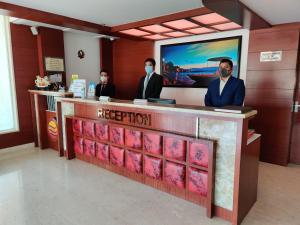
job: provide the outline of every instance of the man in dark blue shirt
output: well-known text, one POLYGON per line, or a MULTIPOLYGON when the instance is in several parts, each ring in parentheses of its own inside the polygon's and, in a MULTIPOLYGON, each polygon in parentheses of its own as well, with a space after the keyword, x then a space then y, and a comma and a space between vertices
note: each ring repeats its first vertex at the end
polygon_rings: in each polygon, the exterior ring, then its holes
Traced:
POLYGON ((209 85, 207 92, 205 96, 205 105, 213 107, 234 106, 242 106, 244 101, 245 95, 245 86, 243 80, 236 78, 232 76, 233 64, 231 60, 227 59, 221 59, 219 66, 219 72, 220 78, 212 81, 209 85))

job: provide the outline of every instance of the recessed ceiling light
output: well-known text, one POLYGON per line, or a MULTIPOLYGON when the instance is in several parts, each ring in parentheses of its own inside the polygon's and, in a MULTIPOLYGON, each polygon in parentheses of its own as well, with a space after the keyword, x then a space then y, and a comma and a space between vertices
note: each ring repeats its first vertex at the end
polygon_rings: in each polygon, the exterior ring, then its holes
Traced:
POLYGON ((140 27, 140 28, 151 32, 158 33, 169 32, 173 31, 173 30, 163 26, 159 25, 152 25, 148 26, 140 27))
POLYGON ((228 23, 220 24, 212 26, 214 28, 221 30, 225 30, 236 29, 241 28, 241 26, 233 22, 228 23))
POLYGON ((201 34, 214 32, 215 30, 204 27, 200 27, 201 28, 190 29, 185 31, 195 34, 201 34))
POLYGON ((229 22, 230 21, 226 18, 216 13, 212 13, 203 15, 200 16, 192 17, 192 19, 204 24, 208 24, 221 23, 229 22))
POLYGON ((162 24, 178 29, 185 29, 198 27, 198 25, 189 21, 184 19, 179 19, 181 20, 177 20, 164 23, 162 24))
POLYGON ((176 31, 175 32, 165 33, 163 34, 166 35, 173 37, 182 37, 190 35, 192 35, 187 33, 176 31))
POLYGON ((159 40, 168 38, 170 38, 162 35, 156 34, 157 35, 144 36, 144 38, 155 40, 159 40))
POLYGON ((131 29, 127 30, 119 31, 122 33, 135 36, 139 36, 150 35, 150 33, 136 29, 131 29))

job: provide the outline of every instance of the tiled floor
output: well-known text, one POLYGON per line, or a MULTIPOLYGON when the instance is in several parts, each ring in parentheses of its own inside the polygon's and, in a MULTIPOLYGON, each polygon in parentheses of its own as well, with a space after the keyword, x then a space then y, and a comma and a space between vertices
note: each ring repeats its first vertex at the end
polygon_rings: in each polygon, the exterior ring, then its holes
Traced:
MULTIPOLYGON (((56 152, 49 150, 41 151, 28 146, 26 149, 4 153, 0 151, 0 225, 115 225, 220 225, 229 223, 217 218, 210 219, 206 218, 204 208, 172 196, 97 167, 78 160, 68 161, 57 156, 56 152)), ((244 220, 243 225, 300 225, 300 166, 291 166, 287 168, 264 163, 260 163, 260 169, 258 201, 244 220)))

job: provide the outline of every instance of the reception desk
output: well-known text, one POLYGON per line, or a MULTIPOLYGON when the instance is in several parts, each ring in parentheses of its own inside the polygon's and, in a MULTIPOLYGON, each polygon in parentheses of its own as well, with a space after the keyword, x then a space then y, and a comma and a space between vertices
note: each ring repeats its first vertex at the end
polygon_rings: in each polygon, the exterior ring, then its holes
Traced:
POLYGON ((248 135, 248 121, 258 113, 254 110, 250 111, 244 114, 216 112, 211 108, 179 105, 161 105, 155 104, 137 105, 130 101, 100 102, 93 99, 57 98, 56 113, 59 129, 59 151, 61 156, 65 156, 69 159, 77 158, 96 165, 187 200, 206 207, 208 217, 216 216, 232 222, 232 224, 240 224, 257 199, 258 168, 260 145, 260 134, 248 135))
POLYGON ((42 149, 51 148, 58 151, 58 131, 56 113, 56 98, 61 97, 73 97, 73 93, 67 92, 50 91, 34 90, 29 90, 31 106, 32 117, 32 121, 34 134, 34 138, 35 146, 42 149))

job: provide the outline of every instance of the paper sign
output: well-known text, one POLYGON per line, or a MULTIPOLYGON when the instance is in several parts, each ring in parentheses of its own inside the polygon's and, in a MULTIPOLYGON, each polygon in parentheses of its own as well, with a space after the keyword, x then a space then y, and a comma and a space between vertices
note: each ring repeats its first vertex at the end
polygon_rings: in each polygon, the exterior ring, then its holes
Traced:
POLYGON ((60 72, 64 72, 64 60, 61 58, 55 58, 49 57, 45 57, 45 67, 46 71, 60 72))
POLYGON ((110 102, 111 100, 112 99, 108 96, 100 96, 99 99, 100 102, 110 102))
POLYGON ((69 91, 73 92, 75 98, 76 97, 85 98, 86 96, 86 80, 84 79, 76 79, 78 80, 74 80, 74 81, 71 85, 69 91))
POLYGON ((271 51, 267 52, 261 52, 260 55, 260 62, 266 62, 281 61, 282 59, 282 51, 271 51))
POLYGON ((62 82, 62 74, 53 74, 49 76, 49 79, 50 83, 57 83, 62 82))

